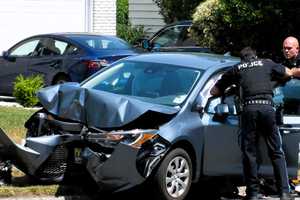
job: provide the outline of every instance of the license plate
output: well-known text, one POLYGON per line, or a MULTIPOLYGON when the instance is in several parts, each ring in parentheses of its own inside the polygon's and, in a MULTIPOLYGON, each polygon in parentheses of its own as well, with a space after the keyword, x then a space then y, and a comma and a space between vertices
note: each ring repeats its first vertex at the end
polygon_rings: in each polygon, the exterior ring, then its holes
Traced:
POLYGON ((74 148, 74 159, 75 163, 80 163, 78 164, 82 163, 81 150, 83 149, 79 148, 74 148))

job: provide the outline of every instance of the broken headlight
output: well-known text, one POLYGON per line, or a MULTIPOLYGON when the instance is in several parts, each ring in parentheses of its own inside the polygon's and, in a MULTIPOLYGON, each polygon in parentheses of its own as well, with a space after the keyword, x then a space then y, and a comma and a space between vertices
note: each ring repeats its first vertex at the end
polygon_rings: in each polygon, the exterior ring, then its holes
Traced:
POLYGON ((145 130, 137 129, 133 129, 135 130, 125 131, 115 131, 104 133, 106 140, 113 142, 121 142, 121 143, 129 145, 136 148, 140 148, 142 144, 143 144, 148 141, 157 137, 158 131, 159 130, 151 129, 145 130))

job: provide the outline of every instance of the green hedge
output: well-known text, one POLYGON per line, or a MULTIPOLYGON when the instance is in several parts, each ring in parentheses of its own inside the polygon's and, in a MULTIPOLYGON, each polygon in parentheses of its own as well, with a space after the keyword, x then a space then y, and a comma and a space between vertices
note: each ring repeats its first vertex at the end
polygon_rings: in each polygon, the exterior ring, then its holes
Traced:
POLYGON ((132 26, 130 22, 129 23, 128 12, 128 0, 117 0, 117 28, 116 26, 117 32, 117 36, 123 39, 131 44, 135 44, 135 43, 137 40, 142 38, 145 37, 145 33, 144 28, 143 26, 132 26))
POLYGON ((16 101, 25 107, 31 107, 37 104, 38 102, 38 100, 36 96, 36 92, 44 86, 44 81, 42 76, 41 75, 37 75, 28 77, 25 78, 24 76, 20 75, 16 78, 16 79, 14 83, 14 88, 13 95, 16 99, 16 101))

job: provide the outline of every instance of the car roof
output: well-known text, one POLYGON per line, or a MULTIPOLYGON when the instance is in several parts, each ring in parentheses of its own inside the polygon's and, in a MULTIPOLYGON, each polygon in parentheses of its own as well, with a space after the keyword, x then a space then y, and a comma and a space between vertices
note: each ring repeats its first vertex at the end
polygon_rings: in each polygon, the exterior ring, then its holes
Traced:
POLYGON ((104 35, 95 33, 87 32, 59 32, 55 33, 49 33, 34 35, 31 37, 46 36, 60 36, 64 37, 81 36, 99 36, 104 37, 117 38, 116 36, 108 35, 104 35))
POLYGON ((162 52, 164 53, 151 53, 128 57, 127 60, 131 61, 144 62, 157 63, 164 64, 177 65, 181 66, 194 68, 201 69, 205 70, 213 66, 216 66, 225 65, 227 62, 229 66, 235 64, 240 61, 240 59, 236 57, 222 55, 205 53, 168 53, 162 52))
POLYGON ((172 23, 165 26, 164 29, 166 27, 180 25, 188 25, 188 26, 192 25, 192 20, 183 20, 181 21, 177 21, 172 23))

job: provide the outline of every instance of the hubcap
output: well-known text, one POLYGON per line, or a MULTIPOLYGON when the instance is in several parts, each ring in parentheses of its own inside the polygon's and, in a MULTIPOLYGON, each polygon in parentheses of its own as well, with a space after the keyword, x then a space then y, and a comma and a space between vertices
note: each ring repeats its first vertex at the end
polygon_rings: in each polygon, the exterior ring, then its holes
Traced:
POLYGON ((186 190, 187 189, 190 177, 190 167, 186 159, 180 156, 179 156, 177 157, 176 157, 172 160, 171 161, 168 166, 166 176, 166 186, 168 194, 174 198, 177 198, 181 196, 186 190))

